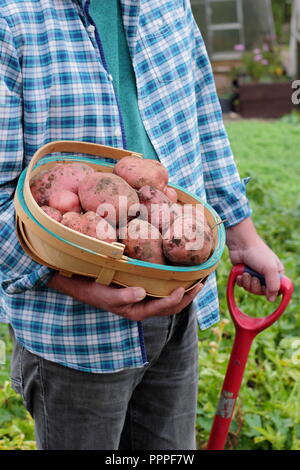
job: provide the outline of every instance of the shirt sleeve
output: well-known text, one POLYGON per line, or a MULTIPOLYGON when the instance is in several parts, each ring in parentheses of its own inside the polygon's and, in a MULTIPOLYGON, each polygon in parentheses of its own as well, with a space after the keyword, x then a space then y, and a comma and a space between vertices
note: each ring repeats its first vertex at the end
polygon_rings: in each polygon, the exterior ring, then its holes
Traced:
POLYGON ((190 23, 194 44, 193 57, 199 134, 200 134, 200 145, 206 194, 208 203, 215 209, 227 227, 235 225, 251 215, 251 210, 246 194, 245 183, 240 178, 223 121, 222 112, 215 85, 212 69, 203 39, 192 13, 189 0, 184 0, 185 2, 188 19, 190 23))
POLYGON ((23 129, 22 120, 23 116, 22 95, 22 79, 19 59, 13 41, 13 37, 9 27, 5 20, 0 15, 0 140, 0 242, 1 246, 0 255, 0 281, 2 290, 8 294, 13 294, 34 288, 37 284, 46 284, 53 274, 52 270, 35 262, 24 253, 17 239, 15 227, 15 214, 13 198, 19 176, 23 168, 24 163, 23 140, 23 129))

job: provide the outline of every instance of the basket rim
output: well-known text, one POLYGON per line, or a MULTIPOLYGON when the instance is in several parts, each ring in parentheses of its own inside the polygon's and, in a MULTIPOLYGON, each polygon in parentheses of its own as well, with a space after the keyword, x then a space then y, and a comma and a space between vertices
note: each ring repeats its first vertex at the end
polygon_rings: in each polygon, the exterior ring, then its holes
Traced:
MULTIPOLYGON (((188 266, 164 265, 138 260, 127 256, 126 261, 130 264, 136 265, 142 267, 147 267, 159 270, 185 272, 192 272, 211 268, 219 261, 223 253, 225 246, 225 229, 220 217, 214 209, 209 204, 187 190, 187 189, 173 183, 168 183, 168 186, 178 189, 189 195, 201 203, 213 216, 217 224, 218 236, 218 243, 212 255, 203 263, 199 265, 188 266)), ((32 214, 28 208, 23 193, 24 183, 27 171, 26 167, 20 175, 17 186, 16 193, 20 204, 27 216, 33 220, 40 227, 52 236, 68 244, 85 251, 96 255, 97 253, 81 245, 78 245, 63 238, 42 225, 32 214)), ((38 162, 34 167, 34 169, 50 162, 79 161, 96 164, 113 168, 114 164, 100 158, 94 159, 72 155, 63 156, 63 155, 59 157, 45 157, 38 162)))

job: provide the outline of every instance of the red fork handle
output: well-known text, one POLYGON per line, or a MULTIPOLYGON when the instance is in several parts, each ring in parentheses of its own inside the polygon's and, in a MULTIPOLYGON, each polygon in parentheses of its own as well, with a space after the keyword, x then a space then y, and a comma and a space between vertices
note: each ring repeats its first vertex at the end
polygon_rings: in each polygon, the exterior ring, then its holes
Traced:
POLYGON ((236 401, 238 396, 250 350, 253 341, 256 335, 274 323, 283 313, 291 298, 293 291, 293 285, 290 279, 281 275, 280 284, 280 291, 282 298, 280 305, 273 313, 264 318, 251 318, 239 310, 234 299, 234 287, 237 276, 242 274, 247 271, 252 275, 259 277, 263 284, 264 280, 262 276, 243 265, 235 265, 231 271, 227 287, 227 299, 230 312, 232 318, 236 329, 236 333, 222 389, 217 411, 215 416, 208 443, 207 450, 223 450, 226 442, 236 401))
POLYGON ((256 318, 250 317, 244 313, 237 307, 234 295, 234 287, 237 276, 242 275, 245 271, 254 276, 258 277, 263 285, 265 284, 264 277, 242 264, 238 264, 231 269, 227 286, 227 302, 231 316, 236 328, 241 328, 253 332, 253 337, 273 324, 284 312, 291 298, 293 291, 293 285, 291 280, 285 276, 280 276, 280 286, 279 293, 283 296, 280 304, 274 312, 266 317, 262 318, 256 318))

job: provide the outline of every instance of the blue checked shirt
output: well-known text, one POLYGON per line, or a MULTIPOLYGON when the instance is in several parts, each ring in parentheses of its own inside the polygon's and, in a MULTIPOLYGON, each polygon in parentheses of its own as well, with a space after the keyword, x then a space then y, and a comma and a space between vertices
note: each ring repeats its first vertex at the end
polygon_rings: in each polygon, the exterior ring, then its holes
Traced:
MULTIPOLYGON (((88 0, 0 0, 0 165, 1 181, 0 208, 1 320, 12 324, 17 338, 28 350, 47 359, 79 370, 91 372, 110 372, 144 365, 147 360, 144 347, 141 323, 128 320, 108 312, 103 312, 45 287, 53 272, 46 267, 37 264, 23 252, 16 238, 13 196, 18 177, 37 149, 50 141, 73 139, 126 148, 126 142, 122 114, 108 73, 99 35, 91 23, 88 0)), ((240 180, 222 120, 222 116, 210 64, 201 35, 193 18, 189 0, 121 0, 124 27, 135 74, 140 112, 146 130, 161 162, 168 168, 171 182, 182 186, 210 203, 230 227, 251 215, 243 184, 240 180)), ((205 329, 218 321, 219 315, 215 275, 211 275, 195 303, 201 328, 205 329)))

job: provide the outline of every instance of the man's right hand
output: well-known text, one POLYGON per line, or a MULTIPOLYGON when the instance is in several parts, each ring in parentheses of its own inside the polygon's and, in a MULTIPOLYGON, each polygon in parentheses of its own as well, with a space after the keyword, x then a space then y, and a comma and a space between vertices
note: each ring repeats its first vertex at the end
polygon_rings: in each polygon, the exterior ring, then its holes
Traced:
POLYGON ((48 283, 47 286, 67 295, 71 296, 82 302, 103 310, 111 312, 134 321, 141 321, 147 318, 155 316, 163 316, 175 314, 180 312, 188 305, 192 302, 194 298, 203 287, 201 283, 185 294, 183 288, 178 288, 171 293, 168 297, 154 299, 152 298, 146 298, 146 293, 144 289, 139 287, 130 287, 124 288, 113 286, 105 286, 87 278, 82 276, 76 276, 73 278, 68 278, 56 273, 48 283))

